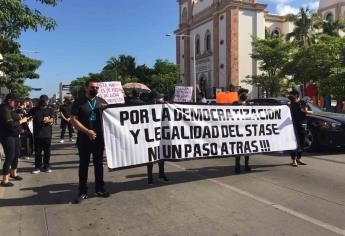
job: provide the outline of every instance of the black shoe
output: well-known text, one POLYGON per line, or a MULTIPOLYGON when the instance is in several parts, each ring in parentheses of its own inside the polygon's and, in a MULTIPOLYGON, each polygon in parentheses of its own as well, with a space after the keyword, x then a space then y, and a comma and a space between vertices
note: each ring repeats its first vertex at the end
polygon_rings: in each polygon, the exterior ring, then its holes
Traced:
POLYGON ((251 167, 249 165, 245 165, 245 171, 250 172, 251 172, 251 167))
POLYGON ((153 178, 148 178, 148 185, 153 185, 153 178))
POLYGON ((104 198, 108 198, 110 195, 110 193, 105 191, 99 191, 95 193, 97 194, 96 195, 99 197, 104 198))
POLYGON ((75 199, 74 204, 80 204, 81 203, 88 198, 88 195, 86 194, 79 194, 81 195, 77 195, 79 196, 75 199))
POLYGON ((15 185, 13 183, 9 182, 6 183, 2 181, 0 185, 0 186, 5 187, 12 187, 15 185))
POLYGON ((9 175, 11 176, 9 177, 17 181, 21 181, 24 179, 22 177, 18 175, 16 176, 9 175))
POLYGON ((48 173, 52 173, 52 169, 49 167, 45 168, 43 168, 43 172, 48 173))
POLYGON ((170 181, 169 180, 164 174, 163 176, 159 176, 158 181, 162 183, 170 181))

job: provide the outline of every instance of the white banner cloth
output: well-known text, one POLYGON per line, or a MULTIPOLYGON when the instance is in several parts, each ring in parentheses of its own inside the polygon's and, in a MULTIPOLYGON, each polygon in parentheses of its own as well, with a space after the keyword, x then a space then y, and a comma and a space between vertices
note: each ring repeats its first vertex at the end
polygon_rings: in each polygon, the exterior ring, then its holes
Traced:
POLYGON ((176 160, 194 158, 201 158, 262 153, 283 151, 297 149, 296 140, 289 107, 285 106, 222 106, 166 104, 108 108, 103 113, 103 119, 104 137, 108 164, 109 168, 117 168, 138 165, 162 159, 171 159, 176 160))

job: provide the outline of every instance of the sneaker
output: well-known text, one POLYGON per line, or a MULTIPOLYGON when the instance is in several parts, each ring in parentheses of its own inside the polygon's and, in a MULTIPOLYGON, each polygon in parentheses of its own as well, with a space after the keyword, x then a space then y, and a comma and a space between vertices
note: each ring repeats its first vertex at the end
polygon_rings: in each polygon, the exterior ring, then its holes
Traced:
POLYGON ((294 167, 298 167, 298 165, 296 161, 295 161, 293 162, 292 162, 291 166, 294 167))
POLYGON ((72 138, 70 138, 70 142, 74 142, 76 141, 72 138))
POLYGON ((52 169, 48 167, 49 168, 45 168, 44 167, 43 172, 48 173, 52 173, 52 169))
POLYGON ((307 165, 307 164, 300 160, 298 160, 296 161, 298 165, 307 165))
POLYGON ((37 174, 40 173, 40 169, 36 168, 34 169, 33 169, 31 173, 33 174, 37 174))
POLYGON ((80 204, 81 203, 88 198, 88 195, 86 194, 79 194, 77 198, 74 200, 74 204, 80 204))
POLYGON ((108 198, 110 195, 110 193, 105 191, 99 191, 95 193, 97 194, 96 195, 99 197, 104 198, 108 198))
POLYGON ((59 143, 63 144, 64 142, 64 140, 60 140, 59 143))
POLYGON ((0 184, 0 186, 5 187, 12 187, 15 185, 13 183, 9 182, 6 183, 2 181, 0 184))

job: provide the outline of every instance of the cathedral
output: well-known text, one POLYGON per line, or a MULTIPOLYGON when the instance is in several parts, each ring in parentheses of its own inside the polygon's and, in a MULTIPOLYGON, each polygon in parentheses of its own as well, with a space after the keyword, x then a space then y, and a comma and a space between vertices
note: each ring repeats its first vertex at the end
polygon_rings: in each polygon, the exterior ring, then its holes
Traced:
MULTIPOLYGON (((267 11, 267 4, 263 4, 256 0, 178 0, 179 8, 179 28, 175 31, 176 37, 176 57, 177 63, 180 67, 179 81, 181 85, 197 87, 197 93, 202 92, 210 99, 214 98, 216 91, 222 91, 240 87, 247 88, 250 92, 250 97, 254 98, 260 95, 259 89, 245 82, 250 76, 259 74, 258 63, 250 57, 253 51, 252 41, 252 37, 264 38, 266 29, 271 33, 283 36, 292 31, 294 26, 291 22, 286 22, 283 16, 273 14, 267 11)), ((338 19, 345 14, 345 0, 320 0, 320 6, 319 11, 325 19, 338 19)))

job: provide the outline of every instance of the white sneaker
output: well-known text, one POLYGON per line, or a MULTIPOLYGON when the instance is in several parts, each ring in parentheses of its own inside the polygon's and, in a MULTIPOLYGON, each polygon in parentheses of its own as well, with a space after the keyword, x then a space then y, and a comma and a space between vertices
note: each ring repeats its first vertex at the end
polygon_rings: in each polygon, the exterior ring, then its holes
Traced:
POLYGON ((40 173, 40 169, 34 169, 34 171, 33 169, 31 173, 33 174, 37 174, 40 173))
POLYGON ((62 140, 58 141, 62 144, 64 143, 64 140, 62 140))
POLYGON ((71 137, 70 142, 74 142, 76 141, 72 138, 71 137))

